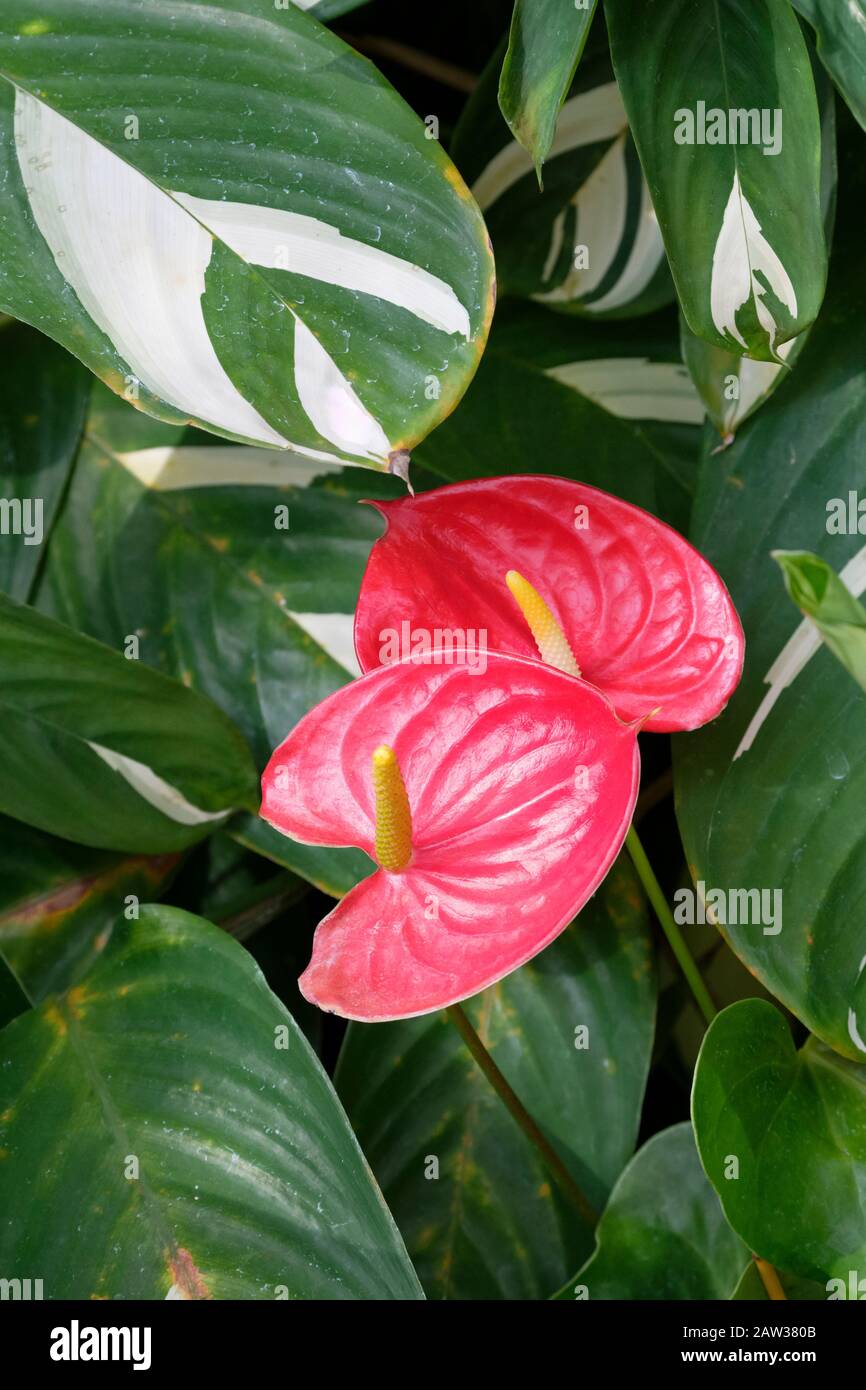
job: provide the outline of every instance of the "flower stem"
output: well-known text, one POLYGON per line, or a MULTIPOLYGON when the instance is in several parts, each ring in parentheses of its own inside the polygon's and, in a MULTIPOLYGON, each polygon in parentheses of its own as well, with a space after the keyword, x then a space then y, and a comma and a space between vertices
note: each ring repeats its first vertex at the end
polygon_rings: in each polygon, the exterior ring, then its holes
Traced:
MULTIPOLYGON (((626 846, 645 891, 707 1024, 711 1023, 718 1012, 695 962, 675 921, 637 833, 632 824, 626 839, 626 846)), ((786 1300, 786 1295, 778 1275, 773 1265, 755 1256, 757 1270, 771 1301, 786 1300)))
POLYGON ((598 1215, 583 1193, 546 1137, 526 1109, 492 1058, 462 1007, 458 1003, 447 1007, 446 1013, 456 1028, 475 1061, 516 1122, 539 1153, 548 1170, 591 1229, 598 1221, 598 1215))
POLYGON ((635 829, 632 824, 626 839, 626 846, 644 889, 698 1006, 706 1022, 711 1023, 717 1014, 717 1010, 695 962, 677 925, 635 829))
POLYGON ((787 1301, 787 1297, 776 1270, 773 1265, 755 1255, 754 1257, 757 1270, 771 1301, 787 1301))

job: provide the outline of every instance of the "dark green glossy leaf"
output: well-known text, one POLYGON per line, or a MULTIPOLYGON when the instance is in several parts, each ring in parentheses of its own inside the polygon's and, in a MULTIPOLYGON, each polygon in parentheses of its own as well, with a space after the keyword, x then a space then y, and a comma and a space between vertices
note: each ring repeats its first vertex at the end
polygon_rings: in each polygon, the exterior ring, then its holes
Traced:
MULTIPOLYGON (((494 340, 461 407, 417 452, 414 478, 424 486, 488 476, 538 472, 579 479, 684 524, 689 501, 680 439, 669 449, 662 429, 612 412, 590 396, 556 378, 555 368, 498 352, 494 340)), ((599 379, 610 378, 608 367, 593 370, 594 390, 598 390, 599 379)), ((606 351, 590 337, 582 339, 588 351, 606 351)), ((581 350, 576 347, 567 356, 575 362, 581 350)), ((622 405, 607 393, 607 404, 622 405)), ((537 309, 545 321, 555 317, 537 309)), ((580 367, 575 368, 575 381, 580 380, 580 367)), ((513 351, 513 339, 509 336, 508 352, 513 351)), ((551 342, 558 336, 551 330, 551 342)))
POLYGON ((777 360, 779 347, 813 322, 823 298, 826 260, 820 205, 820 121, 807 47, 787 0, 610 0, 605 7, 615 71, 660 225, 680 304, 691 330, 714 345, 769 361, 777 360))
POLYGON ((596 1251, 572 1281, 556 1295, 559 1299, 686 1300, 726 1299, 732 1296, 751 1257, 748 1249, 726 1222, 719 1201, 702 1170, 690 1124, 684 1122, 656 1135, 638 1151, 616 1184, 598 1227, 596 1251))
MULTIPOLYGON (((362 497, 399 496, 403 484, 362 471, 301 462, 272 451, 232 447, 149 420, 97 385, 69 495, 54 534, 37 601, 41 609, 117 648, 134 634, 141 660, 208 694, 231 716, 248 740, 260 767, 305 712, 358 671, 352 637, 354 609, 366 560, 383 524, 373 508, 358 505, 362 497)), ((337 896, 348 890, 370 867, 362 854, 297 845, 251 817, 236 827, 243 840, 337 896)))
POLYGON ((564 3, 560 0, 515 0, 507 51, 499 82, 499 106, 517 141, 530 153, 539 172, 553 141, 557 118, 586 42, 597 0, 582 0, 578 3, 564 3))
POLYGON ((230 438, 388 469, 454 407, 476 367, 492 312, 492 265, 484 224, 456 169, 422 124, 370 64, 294 4, 276 6, 273 0, 176 0, 170 5, 141 0, 6 0, 0 19, 0 238, 0 305, 67 346, 112 388, 162 420, 195 422, 230 438))
POLYGON ((2 340, 4 365, 0 380, 0 590, 21 601, 28 600, 75 455, 83 424, 91 378, 64 350, 23 324, 8 325, 2 340))
POLYGON ((17 975, 9 963, 0 940, 0 1028, 4 1027, 10 1022, 30 1009, 31 1002, 17 975))
POLYGON ((0 810, 41 829, 93 847, 156 853, 176 850, 208 834, 233 808, 258 802, 257 778, 249 750, 232 722, 204 696, 23 605, 0 597, 0 718, 2 758, 0 810))
MULTIPOLYGON (((339 1061, 335 1084, 398 1222, 427 1293, 438 1298, 542 1298, 550 1296, 589 1248, 589 1232, 561 1195, 534 1150, 493 1091, 444 1013, 393 1024, 351 1025, 339 1061)), ((630 866, 621 861, 577 921, 544 953, 466 1006, 485 1045, 592 1203, 600 1208, 635 1143, 653 1033, 655 986, 648 923, 630 866)))
MULTIPOLYGON (((487 357, 504 356, 573 390, 581 400, 598 405, 605 414, 594 419, 592 438, 597 438, 596 424, 625 448, 625 437, 607 417, 612 416, 630 436, 630 455, 641 460, 652 454, 656 498, 652 510, 683 531, 688 529, 690 503, 696 482, 704 408, 684 365, 672 315, 665 311, 626 326, 618 323, 589 324, 570 316, 554 314, 539 306, 511 301, 501 307, 487 357)), ((586 467, 586 452, 575 453, 573 437, 563 435, 558 457, 531 465, 533 470, 579 476, 578 467, 586 467)), ((614 491, 625 484, 627 471, 613 455, 607 487, 614 491)))
POLYGON ((0 1034, 0 1144, 4 1147, 0 1259, 6 1277, 27 1277, 39 1270, 46 1298, 414 1299, 420 1291, 403 1247, 328 1080, 291 1017, 269 989, 248 954, 224 932, 177 909, 146 907, 138 922, 118 925, 106 952, 83 986, 50 1000, 0 1034))
POLYGON ((866 5, 863 0, 791 0, 795 9, 807 19, 816 32, 817 49, 819 55, 849 107, 861 125, 866 129, 866 5))
POLYGON ((123 856, 83 847, 50 836, 6 817, 0 818, 0 950, 37 1003, 48 994, 67 988, 89 969, 107 944, 113 925, 122 915, 134 913, 137 902, 154 900, 169 882, 179 863, 179 855, 123 856))
POLYGON ((866 1067, 843 1060, 814 1037, 797 1053, 786 1020, 771 1003, 748 999, 726 1009, 709 1027, 696 1069, 692 1103, 694 1128, 703 1165, 718 1194, 730 1223, 756 1253, 780 1267, 808 1279, 822 1282, 840 1278, 847 1289, 850 1273, 866 1279, 866 1214, 862 1201, 866 1172, 866 1067))
POLYGON ((778 999, 831 1046, 855 1059, 866 1053, 866 978, 861 920, 866 906, 866 839, 862 811, 866 795, 866 697, 826 649, 810 620, 800 620, 784 591, 772 550, 810 550, 827 562, 856 597, 866 589, 866 552, 859 526, 858 495, 866 486, 864 457, 866 317, 858 214, 835 260, 831 293, 796 370, 721 455, 707 456, 696 500, 692 539, 726 580, 745 626, 746 656, 743 678, 723 717, 707 729, 674 740, 678 817, 693 878, 729 896, 733 890, 763 889, 778 921, 757 920, 756 903, 719 926, 736 952, 778 999))

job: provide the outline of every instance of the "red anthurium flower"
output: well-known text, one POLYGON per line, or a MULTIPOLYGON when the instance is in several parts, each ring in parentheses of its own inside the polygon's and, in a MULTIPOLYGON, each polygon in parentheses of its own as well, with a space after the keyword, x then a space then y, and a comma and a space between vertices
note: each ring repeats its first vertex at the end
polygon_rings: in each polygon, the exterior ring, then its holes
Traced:
POLYGON ((380 1021, 422 1014, 464 999, 498 980, 543 949, 571 920, 601 883, 622 844, 632 816, 639 780, 637 726, 621 723, 606 698, 591 686, 542 663, 490 652, 479 666, 454 653, 452 665, 436 666, 405 662, 384 666, 334 693, 305 717, 273 755, 263 777, 262 816, 284 834, 307 843, 361 847, 380 867, 346 896, 317 929, 311 962, 299 983, 305 996, 321 1008, 355 1019, 380 1021))
POLYGON ((584 678, 606 693, 623 720, 648 718, 650 731, 693 730, 720 713, 740 679, 744 650, 743 628, 720 576, 678 533, 641 509, 589 486, 533 474, 453 484, 421 495, 376 505, 388 521, 387 531, 373 548, 362 586, 355 622, 355 645, 363 671, 439 642, 469 638, 495 650, 547 661, 584 678))

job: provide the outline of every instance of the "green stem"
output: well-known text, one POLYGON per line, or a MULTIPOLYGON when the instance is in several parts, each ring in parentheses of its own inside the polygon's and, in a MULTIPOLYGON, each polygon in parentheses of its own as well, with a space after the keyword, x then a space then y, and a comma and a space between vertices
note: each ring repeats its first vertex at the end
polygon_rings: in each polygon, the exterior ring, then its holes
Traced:
POLYGON ((710 1024, 718 1013, 695 962, 677 925, 635 829, 632 824, 626 839, 626 846, 644 889, 698 1006, 706 1022, 710 1024))
POLYGON ((590 1228, 594 1228, 598 1219, 598 1215, 581 1190, 544 1134, 528 1112, 490 1055, 462 1007, 456 1003, 446 1008, 447 1015, 456 1028, 472 1056, 496 1093, 508 1109, 513 1118, 539 1153, 548 1170, 590 1228))

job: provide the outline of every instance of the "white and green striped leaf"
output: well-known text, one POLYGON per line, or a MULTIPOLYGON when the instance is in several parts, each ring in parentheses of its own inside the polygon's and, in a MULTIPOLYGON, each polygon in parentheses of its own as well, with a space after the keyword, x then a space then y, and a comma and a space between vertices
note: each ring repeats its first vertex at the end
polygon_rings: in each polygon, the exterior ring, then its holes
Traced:
POLYGON ((655 309, 673 296, 661 238, 605 47, 593 39, 582 59, 572 91, 562 107, 544 170, 544 188, 539 190, 531 155, 515 140, 510 140, 496 106, 497 54, 485 73, 455 133, 454 154, 485 215, 497 257, 497 275, 503 292, 533 297, 557 309, 597 318, 625 317, 655 309))
POLYGON ((615 69, 660 226, 683 313, 693 332, 713 345, 769 362, 781 361, 780 348, 814 321, 824 293, 826 257, 820 202, 821 132, 815 88, 805 41, 787 0, 649 0, 611 0, 606 9, 615 69))
MULTIPOLYGON (((793 367, 808 337, 809 328, 779 347, 780 362, 759 361, 713 345, 693 334, 681 313, 680 318, 682 355, 709 416, 728 444, 739 428, 772 393, 793 367)), ((815 62, 813 68, 821 110, 822 146, 821 182, 821 204, 827 245, 831 243, 836 210, 837 168, 835 102, 832 85, 815 62)))
POLYGON ((191 421, 235 440, 383 469, 404 466, 406 453, 455 405, 477 364, 492 307, 492 265, 483 223, 456 170, 422 125, 370 65, 295 6, 278 8, 268 0, 9 0, 0 16, 1 308, 33 324, 69 348, 114 389, 164 421, 191 421))

